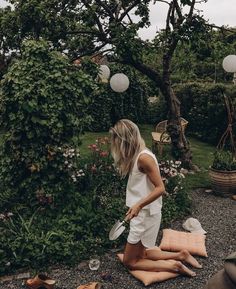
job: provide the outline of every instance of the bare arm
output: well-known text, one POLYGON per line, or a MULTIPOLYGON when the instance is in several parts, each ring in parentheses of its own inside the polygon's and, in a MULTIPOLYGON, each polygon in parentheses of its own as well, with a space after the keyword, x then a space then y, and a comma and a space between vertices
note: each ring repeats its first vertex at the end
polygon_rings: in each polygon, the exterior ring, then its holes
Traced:
POLYGON ((161 176, 155 161, 150 155, 144 153, 144 154, 140 155, 140 156, 138 160, 138 167, 141 172, 145 173, 153 184, 154 185, 154 189, 144 198, 143 198, 137 203, 128 210, 127 215, 129 215, 129 219, 131 219, 135 216, 137 216, 140 210, 147 205, 154 201, 159 197, 165 192, 165 188, 161 178, 161 176))

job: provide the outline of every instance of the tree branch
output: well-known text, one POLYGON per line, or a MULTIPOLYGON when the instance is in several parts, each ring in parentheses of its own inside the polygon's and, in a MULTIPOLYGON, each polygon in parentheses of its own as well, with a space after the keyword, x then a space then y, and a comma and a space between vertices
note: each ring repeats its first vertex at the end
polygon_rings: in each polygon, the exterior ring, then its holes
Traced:
POLYGON ((133 67, 151 79, 160 87, 164 86, 163 85, 162 77, 161 76, 157 71, 146 65, 142 63, 138 62, 135 61, 131 59, 127 60, 128 59, 124 60, 125 59, 117 61, 120 62, 122 64, 124 64, 129 65, 133 67))
POLYGON ((194 7, 196 3, 196 0, 193 0, 191 4, 188 16, 188 20, 191 20, 193 15, 194 7))
POLYGON ((235 30, 227 28, 226 28, 223 26, 218 26, 214 24, 211 24, 205 23, 205 25, 211 27, 211 28, 215 28, 226 31, 236 34, 236 27, 235 30))
MULTIPOLYGON (((108 44, 106 43, 105 43, 101 44, 102 45, 96 47, 92 50, 89 52, 88 52, 78 55, 74 58, 71 60, 73 61, 77 59, 79 59, 85 56, 93 55, 94 53, 99 51, 100 50, 105 46, 108 44)), ((99 53, 97 54, 100 54, 102 53, 102 51, 99 53)))
POLYGON ((108 6, 103 3, 103 2, 99 0, 95 0, 95 2, 103 8, 107 13, 111 19, 114 19, 114 17, 113 13, 109 8, 108 6))
POLYGON ((160 2, 170 5, 172 4, 164 0, 158 0, 154 2, 160 2))
MULTIPOLYGON (((101 39, 106 41, 107 37, 106 34, 103 29, 102 22, 101 24, 100 20, 96 14, 96 13, 93 12, 93 14, 95 18, 96 23, 100 32, 101 39)), ((86 1, 83 1, 84 4, 87 9, 92 10, 90 5, 87 4, 86 1)))
MULTIPOLYGON (((141 1, 138 0, 136 1, 131 5, 123 12, 118 20, 119 21, 121 22, 124 18, 127 14, 128 16, 128 13, 141 1)), ((124 7, 123 8, 124 10, 124 7)))
POLYGON ((173 3, 171 3, 168 10, 166 21, 166 32, 169 32, 170 30, 170 21, 171 13, 173 8, 173 4, 172 6, 173 3))
POLYGON ((60 31, 60 33, 63 33, 67 35, 68 33, 68 35, 79 34, 93 34, 99 36, 101 36, 101 33, 97 31, 87 30, 78 30, 76 31, 65 31, 67 32, 63 31, 60 31))
POLYGON ((179 18, 181 21, 180 21, 182 24, 183 18, 182 12, 177 0, 174 0, 174 3, 175 9, 179 18))

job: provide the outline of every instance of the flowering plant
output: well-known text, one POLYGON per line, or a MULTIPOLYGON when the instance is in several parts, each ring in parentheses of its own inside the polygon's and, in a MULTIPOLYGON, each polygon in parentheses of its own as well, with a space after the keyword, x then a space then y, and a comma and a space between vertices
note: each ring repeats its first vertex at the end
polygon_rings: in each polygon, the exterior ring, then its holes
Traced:
POLYGON ((182 190, 184 185, 183 182, 185 177, 183 173, 183 169, 181 166, 181 161, 165 160, 167 161, 161 161, 159 165, 161 176, 166 188, 166 193, 171 195, 175 195, 179 192, 178 191, 182 190))
POLYGON ((88 146, 91 152, 91 164, 87 164, 88 169, 90 169, 91 173, 95 175, 98 174, 104 174, 109 173, 116 174, 116 171, 113 164, 113 161, 110 154, 109 146, 110 146, 108 137, 103 137, 105 138, 100 138, 96 139, 96 143, 88 146))
POLYGON ((110 150, 110 143, 108 137, 101 137, 96 139, 95 143, 88 146, 90 152, 90 156, 84 168, 85 174, 87 178, 88 184, 95 197, 97 205, 102 207, 111 208, 114 206, 112 200, 116 197, 121 197, 125 190, 125 182, 121 178, 115 166, 114 165, 114 161, 111 155, 110 150))
POLYGON ((85 176, 85 174, 82 168, 78 168, 79 164, 79 162, 80 152, 78 148, 71 147, 67 146, 68 147, 59 147, 58 149, 61 153, 63 155, 64 161, 64 165, 63 169, 66 170, 74 183, 78 181, 79 178, 85 176))
POLYGON ((167 161, 161 161, 159 165, 160 169, 161 176, 165 185, 166 192, 166 196, 163 200, 163 207, 162 214, 164 223, 167 224, 171 221, 176 218, 184 215, 190 212, 191 204, 191 200, 186 190, 184 170, 181 166, 181 161, 165 160, 167 161))

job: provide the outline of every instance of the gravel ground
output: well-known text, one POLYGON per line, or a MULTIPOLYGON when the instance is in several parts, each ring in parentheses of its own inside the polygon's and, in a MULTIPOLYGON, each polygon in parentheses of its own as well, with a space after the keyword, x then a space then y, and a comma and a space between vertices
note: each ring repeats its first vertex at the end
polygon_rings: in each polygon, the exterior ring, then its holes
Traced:
MULTIPOLYGON (((206 240, 206 245, 208 254, 208 258, 197 258, 199 262, 203 265, 203 269, 196 269, 197 276, 193 278, 182 276, 160 283, 156 283, 147 287, 150 289, 187 289, 201 289, 209 278, 222 268, 223 264, 222 259, 236 250, 236 202, 229 198, 218 197, 208 193, 200 189, 192 192, 192 197, 194 205, 191 216, 198 219, 204 229, 208 232, 206 240)), ((49 275, 58 281, 54 289, 76 289, 80 284, 84 284, 93 281, 98 281, 103 284, 102 289, 135 289, 144 288, 143 284, 130 275, 124 267, 118 260, 114 252, 108 252, 105 256, 101 258, 101 267, 96 271, 90 271, 87 262, 84 262, 74 268, 60 267, 51 269, 49 275), (103 279, 104 275, 110 278, 103 279)), ((22 280, 15 280, 0 283, 0 289, 23 289, 22 280)), ((187 217, 182 220, 174 221, 170 227, 177 230, 182 230, 182 223, 187 217)), ((159 241, 161 236, 160 233, 159 241)))

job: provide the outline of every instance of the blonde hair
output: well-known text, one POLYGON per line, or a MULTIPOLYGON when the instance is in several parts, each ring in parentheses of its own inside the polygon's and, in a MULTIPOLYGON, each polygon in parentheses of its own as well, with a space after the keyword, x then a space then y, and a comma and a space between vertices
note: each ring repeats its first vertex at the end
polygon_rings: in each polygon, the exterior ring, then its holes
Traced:
POLYGON ((120 119, 109 131, 111 135, 111 153, 114 159, 116 165, 122 177, 124 177, 129 174, 132 169, 137 156, 142 149, 145 148, 145 143, 143 139, 140 134, 139 127, 131 121, 127 119, 120 119))

